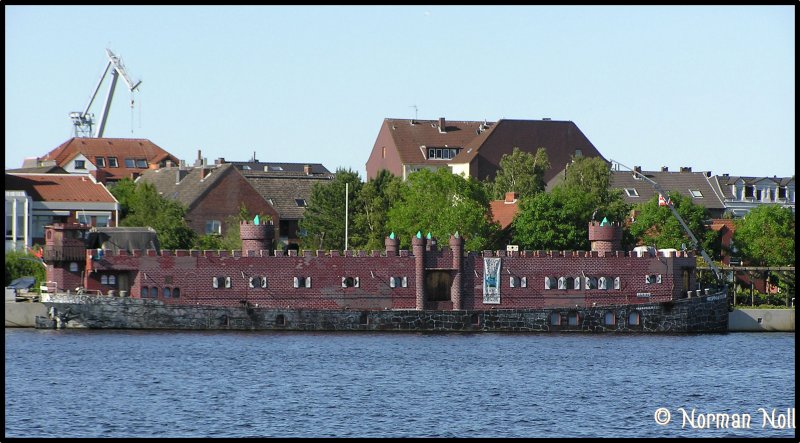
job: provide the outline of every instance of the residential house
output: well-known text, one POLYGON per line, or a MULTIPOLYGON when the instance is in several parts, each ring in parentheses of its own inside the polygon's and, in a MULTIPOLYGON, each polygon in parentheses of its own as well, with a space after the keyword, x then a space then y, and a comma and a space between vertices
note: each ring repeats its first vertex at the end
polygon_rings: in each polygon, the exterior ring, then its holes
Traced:
POLYGON ((765 204, 777 204, 795 210, 795 184, 794 177, 756 177, 734 176, 725 174, 713 176, 710 180, 715 189, 722 197, 723 202, 730 215, 734 217, 741 217, 755 207, 765 204))
POLYGON ((105 186, 90 175, 82 175, 47 173, 42 174, 28 173, 5 173, 6 250, 26 248, 36 244, 45 245, 44 227, 56 223, 82 223, 97 227, 116 226, 119 220, 119 203, 105 186))
POLYGON ((250 214, 257 214, 271 218, 275 228, 276 248, 299 243, 298 224, 304 212, 314 184, 333 179, 334 175, 320 164, 282 163, 260 162, 254 159, 248 162, 229 162, 220 157, 213 165, 204 165, 202 161, 193 167, 175 167, 146 171, 139 180, 153 184, 161 195, 179 202, 187 207, 186 219, 192 229, 200 235, 214 233, 225 235, 225 220, 230 216, 238 214, 243 202, 250 214))
POLYGON ((263 163, 255 161, 247 163, 243 162, 235 162, 234 164, 240 172, 258 192, 279 213, 278 233, 277 240, 285 246, 299 245, 299 237, 303 235, 299 228, 299 223, 303 216, 311 196, 314 185, 331 181, 336 176, 321 164, 285 163, 263 163))
POLYGON ((135 179, 144 171, 178 164, 178 159, 171 154, 147 139, 98 138, 73 137, 51 151, 43 157, 26 159, 22 168, 37 167, 48 161, 55 161, 55 165, 72 174, 88 174, 93 176, 100 182, 106 184, 112 184, 126 177, 135 179))
POLYGON ((513 153, 513 147, 534 154, 540 147, 545 148, 551 166, 544 176, 545 183, 555 180, 574 157, 603 157, 576 125, 570 121, 501 119, 497 122, 461 121, 447 121, 444 117, 437 120, 397 119, 386 118, 383 123, 366 165, 368 179, 374 178, 382 168, 405 180, 409 174, 422 168, 435 169, 447 167, 454 173, 474 177, 480 180, 493 178, 500 166, 502 155, 513 153))
MULTIPOLYGON (((660 171, 642 171, 641 166, 635 166, 634 170, 655 182, 666 192, 677 192, 689 198, 695 204, 705 207, 713 218, 721 218, 726 208, 719 193, 712 184, 710 180, 711 172, 692 172, 691 167, 682 167, 677 171, 669 171, 667 167, 662 167, 660 171)), ((629 171, 624 171, 613 169, 610 186, 623 191, 624 202, 635 205, 646 202, 658 193, 652 183, 629 171)))
POLYGON ((214 234, 224 235, 226 231, 226 218, 238 215, 243 204, 251 214, 258 214, 272 218, 277 227, 280 217, 278 212, 266 201, 233 164, 201 165, 193 167, 176 166, 144 171, 137 182, 151 183, 163 197, 176 201, 185 207, 187 224, 199 235, 214 234))

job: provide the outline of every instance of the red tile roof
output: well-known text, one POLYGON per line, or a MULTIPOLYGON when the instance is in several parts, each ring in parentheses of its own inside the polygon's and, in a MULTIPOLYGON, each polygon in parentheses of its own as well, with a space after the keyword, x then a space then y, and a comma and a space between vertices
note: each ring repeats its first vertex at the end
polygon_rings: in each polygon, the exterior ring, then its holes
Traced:
POLYGON ((502 229, 508 228, 511 224, 518 210, 518 200, 509 201, 507 197, 506 200, 494 200, 490 202, 490 207, 493 220, 499 223, 502 229))
POLYGON ((5 173, 5 190, 23 190, 35 201, 54 202, 88 202, 113 203, 118 202, 104 185, 95 181, 93 177, 86 175, 64 174, 13 174, 5 173))
POLYGON ((177 158, 149 140, 145 139, 105 138, 79 138, 73 137, 62 144, 44 156, 43 160, 55 160, 58 166, 64 166, 78 154, 83 154, 93 165, 96 157, 117 157, 119 167, 109 167, 107 159, 106 167, 97 169, 105 171, 104 178, 114 180, 130 177, 132 173, 140 173, 144 170, 140 168, 125 168, 125 158, 145 158, 151 169, 157 168, 161 161, 169 159, 174 163, 178 164, 177 158))
MULTIPOLYGON (((476 121, 455 121, 445 120, 445 132, 440 132, 439 127, 439 120, 416 120, 386 118, 384 123, 389 129, 401 160, 405 164, 414 164, 429 163, 439 165, 443 164, 441 160, 428 160, 421 150, 420 146, 444 148, 446 144, 450 148, 461 148, 479 135, 479 127, 485 123, 476 121)), ((458 162, 459 156, 450 162, 458 162)))

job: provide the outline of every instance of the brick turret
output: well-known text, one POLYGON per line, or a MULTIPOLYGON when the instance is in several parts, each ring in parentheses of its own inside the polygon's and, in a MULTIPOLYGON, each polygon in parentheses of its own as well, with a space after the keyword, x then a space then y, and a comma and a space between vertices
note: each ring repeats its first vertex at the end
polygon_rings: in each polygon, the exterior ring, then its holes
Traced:
POLYGON ((240 237, 242 241, 242 251, 245 256, 251 251, 257 252, 263 250, 272 251, 272 242, 274 234, 274 227, 272 223, 262 223, 257 225, 250 222, 245 221, 240 223, 240 237))
POLYGON ((611 252, 621 250, 622 228, 619 223, 611 223, 604 220, 604 223, 594 221, 590 222, 589 229, 589 238, 592 251, 598 251, 611 252))
POLYGON ((385 247, 387 256, 397 256, 399 249, 399 239, 386 236, 385 241, 385 247))
POLYGON ((453 256, 452 267, 456 270, 452 280, 451 293, 451 300, 453 304, 453 310, 462 310, 461 290, 462 270, 463 246, 463 238, 456 233, 455 235, 450 237, 449 243, 453 256))
POLYGON ((412 239, 412 251, 414 256, 415 270, 415 278, 416 310, 424 310, 426 301, 425 292, 425 282, 424 259, 426 243, 426 239, 421 236, 414 236, 412 239))

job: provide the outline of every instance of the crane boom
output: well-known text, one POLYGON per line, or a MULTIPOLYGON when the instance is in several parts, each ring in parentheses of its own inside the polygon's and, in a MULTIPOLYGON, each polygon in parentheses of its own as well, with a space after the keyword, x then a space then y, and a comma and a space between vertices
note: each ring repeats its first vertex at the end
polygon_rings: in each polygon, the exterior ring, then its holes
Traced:
MULTIPOLYGON (((693 248, 700 251, 702 257, 709 267, 711 268, 718 280, 722 281, 725 277, 720 270, 700 245, 698 240, 672 204, 668 202, 667 206, 678 221, 691 240, 693 248)), ((658 193, 663 196, 669 195, 662 189, 658 183, 641 173, 610 158, 611 162, 619 165, 627 169, 648 182, 649 182, 658 193)))
POLYGON ((106 53, 108 60, 105 69, 98 82, 85 108, 82 112, 73 112, 69 114, 73 122, 76 136, 90 136, 94 122, 92 114, 89 111, 106 76, 111 71, 112 78, 100 118, 100 122, 93 137, 102 137, 107 119, 118 77, 122 77, 128 87, 129 91, 133 92, 141 83, 141 81, 134 83, 129 77, 120 58, 113 53, 110 49, 106 49, 106 53))

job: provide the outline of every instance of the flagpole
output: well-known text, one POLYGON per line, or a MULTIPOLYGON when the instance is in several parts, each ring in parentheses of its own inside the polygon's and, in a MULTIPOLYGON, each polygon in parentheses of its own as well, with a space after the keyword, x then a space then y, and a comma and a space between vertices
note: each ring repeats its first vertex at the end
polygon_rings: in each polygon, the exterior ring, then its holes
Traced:
POLYGON ((349 183, 346 183, 345 208, 345 251, 349 250, 348 249, 348 209, 349 203, 348 205, 349 195, 349 183))

